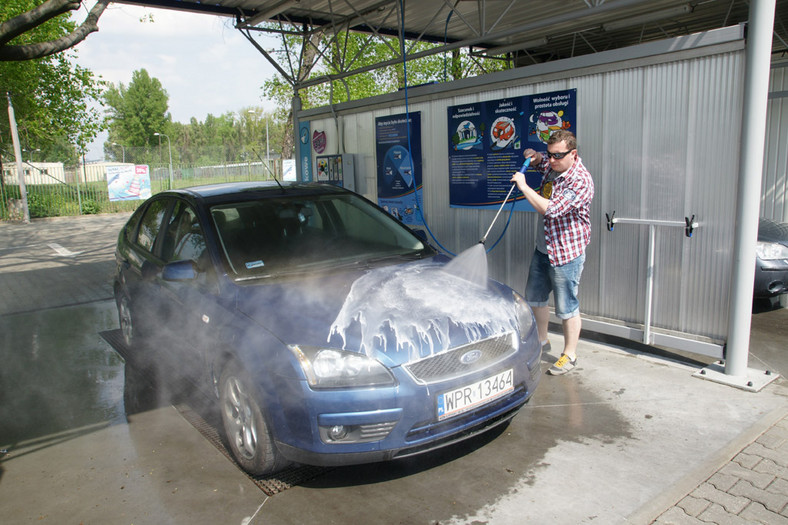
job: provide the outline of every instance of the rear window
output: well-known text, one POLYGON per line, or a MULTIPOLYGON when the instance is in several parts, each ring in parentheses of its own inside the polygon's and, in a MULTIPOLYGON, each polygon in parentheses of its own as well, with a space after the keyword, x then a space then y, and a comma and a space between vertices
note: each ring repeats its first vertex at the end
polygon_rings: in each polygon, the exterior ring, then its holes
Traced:
POLYGON ((387 214, 363 199, 351 194, 302 197, 284 197, 215 206, 211 208, 211 215, 215 224, 224 256, 231 272, 240 277, 269 276, 285 272, 296 272, 314 268, 328 268, 384 257, 413 256, 432 251, 421 240, 387 214))

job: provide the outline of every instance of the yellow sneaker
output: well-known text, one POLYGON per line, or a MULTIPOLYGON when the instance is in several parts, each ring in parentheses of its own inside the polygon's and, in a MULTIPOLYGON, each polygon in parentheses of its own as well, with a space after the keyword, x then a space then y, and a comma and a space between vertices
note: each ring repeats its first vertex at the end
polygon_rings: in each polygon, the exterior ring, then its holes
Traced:
POLYGON ((570 371, 575 367, 577 359, 571 360, 566 354, 562 354, 558 360, 548 369, 548 373, 552 375, 562 375, 570 371))

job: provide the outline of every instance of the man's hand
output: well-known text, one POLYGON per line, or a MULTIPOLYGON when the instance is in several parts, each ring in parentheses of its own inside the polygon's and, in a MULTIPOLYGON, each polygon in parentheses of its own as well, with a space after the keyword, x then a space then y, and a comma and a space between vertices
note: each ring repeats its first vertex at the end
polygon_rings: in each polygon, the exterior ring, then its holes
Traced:
POLYGON ((523 151, 524 158, 531 158, 533 163, 537 164, 541 164, 542 160, 542 154, 533 149, 529 148, 523 151))
POLYGON ((526 185, 526 181, 525 176, 524 174, 518 171, 519 172, 515 172, 510 180, 510 182, 517 184, 518 188, 521 188, 526 185))

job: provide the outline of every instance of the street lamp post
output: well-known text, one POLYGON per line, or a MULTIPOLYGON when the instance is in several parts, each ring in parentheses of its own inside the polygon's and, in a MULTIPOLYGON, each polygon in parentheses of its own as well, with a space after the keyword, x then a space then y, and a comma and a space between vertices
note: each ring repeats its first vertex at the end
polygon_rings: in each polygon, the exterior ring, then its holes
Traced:
POLYGON ((163 136, 167 139, 168 143, 169 161, 169 189, 173 189, 173 173, 172 164, 171 145, 169 136, 165 134, 156 132, 153 136, 163 136))
POLYGON ((270 172, 270 157, 269 140, 269 136, 268 119, 266 116, 266 169, 270 172))
POLYGON ((29 153, 29 163, 33 163, 34 161, 34 153, 37 152, 41 152, 40 148, 32 149, 28 149, 24 148, 26 149, 22 149, 22 152, 26 152, 29 153))
POLYGON ((112 145, 114 146, 118 146, 122 148, 122 162, 125 163, 125 147, 122 145, 115 142, 113 142, 112 145))

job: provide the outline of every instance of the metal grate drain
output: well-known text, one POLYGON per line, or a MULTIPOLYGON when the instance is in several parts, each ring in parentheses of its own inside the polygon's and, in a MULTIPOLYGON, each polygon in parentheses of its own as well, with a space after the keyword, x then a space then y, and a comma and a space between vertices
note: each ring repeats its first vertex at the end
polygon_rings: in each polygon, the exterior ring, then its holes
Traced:
MULTIPOLYGON (((324 474, 333 469, 326 467, 322 467, 303 465, 295 465, 269 476, 251 476, 239 467, 226 447, 219 431, 218 425, 209 421, 188 402, 178 402, 173 405, 182 417, 188 422, 206 439, 258 486, 265 494, 272 496, 324 474)), ((120 329, 101 332, 99 335, 128 363, 133 360, 123 340, 120 329)), ((196 405, 202 405, 197 399, 196 405)))

